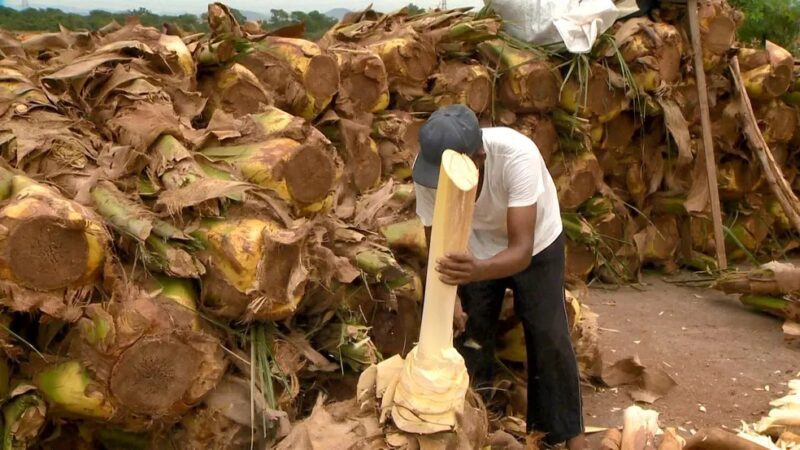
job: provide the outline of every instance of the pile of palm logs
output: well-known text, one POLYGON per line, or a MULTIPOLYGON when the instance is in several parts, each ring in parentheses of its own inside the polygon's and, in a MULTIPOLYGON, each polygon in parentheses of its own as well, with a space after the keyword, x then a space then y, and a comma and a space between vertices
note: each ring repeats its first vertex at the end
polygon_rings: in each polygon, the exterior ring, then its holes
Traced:
MULTIPOLYGON (((643 266, 713 268, 710 211, 699 130, 699 108, 682 9, 663 9, 657 21, 641 17, 616 24, 589 55, 562 55, 513 40, 502 31, 502 20, 490 11, 457 10, 383 14, 370 10, 349 14, 317 43, 300 39, 298 26, 269 32, 238 22, 226 6, 214 3, 208 7, 209 33, 185 34, 171 26, 162 31, 132 22, 91 31, 63 31, 26 37, 0 32, 0 324, 0 387, 4 448, 28 448, 45 441, 54 448, 242 448, 281 441, 298 420, 315 436, 317 418, 357 428, 359 437, 372 422, 346 422, 347 403, 337 415, 317 403, 320 393, 335 401, 353 398, 357 373, 375 362, 411 350, 419 331, 426 247, 425 234, 415 214, 411 168, 418 149, 417 133, 426 116, 440 106, 463 102, 487 125, 510 126, 536 141, 557 183, 568 242, 568 270, 575 280, 631 281, 643 266)), ((797 237, 741 134, 740 111, 727 69, 741 15, 722 0, 704 1, 700 13, 719 176, 731 258, 771 256, 793 250, 797 237)), ((761 130, 788 185, 798 191, 799 87, 787 52, 771 44, 764 49, 738 49, 745 86, 754 103, 761 130)), ((570 295, 573 332, 585 377, 598 369, 595 316, 570 295)), ((504 357, 519 359, 518 326, 511 320, 503 326, 504 357)), ((472 429, 478 442, 485 437, 479 400, 472 429)), ((291 439, 312 439, 296 431, 291 439)))
MULTIPOLYGON (((485 10, 473 16, 458 10, 409 16, 402 11, 384 16, 370 10, 349 16, 327 33, 319 44, 336 55, 360 47, 375 51, 385 64, 389 81, 372 79, 364 93, 388 89, 390 111, 354 110, 350 102, 334 107, 337 116, 372 124, 385 175, 407 183, 416 147, 408 145, 426 113, 456 102, 472 107, 486 126, 509 126, 531 137, 538 145, 556 181, 568 242, 568 271, 574 278, 621 282, 635 280, 642 266, 655 266, 671 272, 682 266, 700 270, 716 269, 708 189, 702 147, 699 101, 683 9, 664 7, 657 21, 638 17, 616 24, 608 34, 601 37, 590 55, 555 54, 509 38, 499 29, 498 19, 485 10), (386 114, 410 124, 392 138, 385 133, 386 114)), ((721 0, 701 2, 700 15, 704 65, 708 78, 713 139, 728 254, 732 261, 782 255, 797 248, 798 223, 773 192, 770 179, 742 131, 746 131, 740 97, 728 69, 731 55, 739 55, 742 79, 783 184, 799 190, 797 145, 800 141, 796 79, 791 53, 769 42, 764 49, 735 48, 735 31, 743 16, 721 0)), ((353 82, 355 77, 343 71, 341 79, 353 82)))

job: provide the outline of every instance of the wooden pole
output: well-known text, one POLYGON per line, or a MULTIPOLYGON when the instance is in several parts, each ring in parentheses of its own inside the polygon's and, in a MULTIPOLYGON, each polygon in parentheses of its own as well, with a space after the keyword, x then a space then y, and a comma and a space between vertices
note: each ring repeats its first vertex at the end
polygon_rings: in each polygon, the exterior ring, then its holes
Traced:
POLYGON ((457 287, 444 284, 440 279, 440 274, 436 271, 437 261, 449 253, 461 253, 466 252, 471 226, 478 180, 478 170, 470 158, 463 154, 448 150, 443 154, 435 202, 429 254, 421 329, 418 345, 422 356, 438 356, 441 351, 452 346, 452 320, 454 312, 457 287))
POLYGON ((751 147, 756 154, 762 166, 765 177, 772 192, 776 197, 790 221, 798 232, 800 232, 800 201, 785 178, 780 167, 775 160, 773 155, 760 130, 748 95, 744 85, 737 57, 733 56, 730 63, 731 70, 736 88, 737 88, 745 135, 751 147))
POLYGON ((706 79, 705 75, 698 18, 698 5, 697 0, 688 0, 688 12, 694 57, 695 73, 697 84, 701 117, 703 144, 709 189, 716 251, 719 270, 726 270, 727 262, 722 221, 717 178, 716 162, 713 145, 706 79))

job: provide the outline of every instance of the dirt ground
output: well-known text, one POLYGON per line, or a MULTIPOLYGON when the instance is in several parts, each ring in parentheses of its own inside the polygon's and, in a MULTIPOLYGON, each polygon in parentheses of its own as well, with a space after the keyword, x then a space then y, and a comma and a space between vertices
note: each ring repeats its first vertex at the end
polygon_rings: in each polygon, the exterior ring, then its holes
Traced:
MULTIPOLYGON (((659 411, 661 426, 679 427, 684 435, 707 426, 724 426, 736 429, 742 421, 754 422, 769 409, 769 401, 785 393, 787 380, 800 377, 800 346, 784 342, 780 320, 743 308, 736 298, 707 288, 688 287, 674 282, 692 277, 684 273, 669 277, 659 274, 644 275, 642 285, 609 289, 593 288, 586 302, 599 316, 601 346, 605 365, 611 364, 622 358, 638 355, 645 367, 663 367, 679 384, 667 396, 646 407, 659 411)), ((622 425, 622 409, 633 404, 625 388, 601 390, 584 387, 584 408, 587 426, 608 427, 622 425)), ((599 442, 598 434, 591 439, 599 442)))

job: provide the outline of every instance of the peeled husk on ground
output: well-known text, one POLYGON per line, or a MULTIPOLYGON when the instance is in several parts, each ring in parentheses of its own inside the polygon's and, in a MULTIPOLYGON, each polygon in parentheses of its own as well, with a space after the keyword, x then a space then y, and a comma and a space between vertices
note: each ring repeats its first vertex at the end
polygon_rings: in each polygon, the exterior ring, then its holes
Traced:
POLYGON ((770 402, 772 409, 758 421, 751 424, 743 423, 737 437, 749 443, 755 444, 752 448, 768 448, 772 449, 781 448, 791 449, 796 447, 799 442, 797 424, 797 415, 800 387, 800 380, 792 380, 788 382, 789 392, 784 396, 770 402))

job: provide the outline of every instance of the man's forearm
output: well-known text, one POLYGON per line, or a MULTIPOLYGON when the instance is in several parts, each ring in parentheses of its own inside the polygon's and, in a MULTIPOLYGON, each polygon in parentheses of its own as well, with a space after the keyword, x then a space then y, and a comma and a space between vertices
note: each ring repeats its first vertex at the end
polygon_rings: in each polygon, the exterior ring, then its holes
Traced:
MULTIPOLYGON (((525 207, 508 208, 508 217, 509 243, 508 247, 494 256, 484 260, 479 260, 470 254, 454 255, 450 254, 436 262, 438 270, 442 276, 442 281, 448 284, 461 285, 477 281, 489 280, 505 278, 516 274, 526 269, 530 264, 535 239, 534 235, 537 213, 536 204, 525 207)), ((426 228, 426 236, 430 245, 430 228, 426 228)))
POLYGON ((522 248, 509 248, 500 252, 491 258, 483 260, 479 260, 478 264, 480 268, 480 281, 499 279, 509 277, 518 273, 526 269, 530 263, 532 257, 529 250, 522 248))
MULTIPOLYGON (((530 253, 527 249, 507 248, 491 258, 484 260, 478 260, 482 270, 487 275, 480 278, 483 280, 487 280, 503 278, 513 275, 520 272, 526 268, 530 262, 531 257, 530 253)), ((431 227, 425 227, 425 231, 428 248, 430 248, 431 227)))

